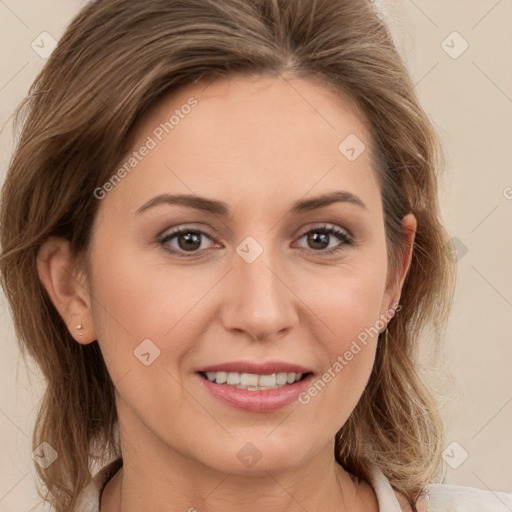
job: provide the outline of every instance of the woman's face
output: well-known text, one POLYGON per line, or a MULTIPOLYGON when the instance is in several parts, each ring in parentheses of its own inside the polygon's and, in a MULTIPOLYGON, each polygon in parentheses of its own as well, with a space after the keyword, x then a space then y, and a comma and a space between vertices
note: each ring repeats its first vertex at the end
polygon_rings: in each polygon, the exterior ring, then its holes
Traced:
POLYGON ((123 440, 139 456, 176 456, 230 473, 296 467, 332 450, 334 436, 352 412, 367 383, 374 360, 378 330, 382 331, 398 296, 386 287, 387 264, 383 213, 379 188, 370 163, 368 130, 350 102, 305 79, 239 78, 193 85, 162 101, 144 118, 131 151, 120 164, 117 179, 96 193, 101 201, 92 236, 90 288, 93 327, 117 391, 117 405, 123 440), (239 375, 245 385, 279 386, 266 390, 236 388, 239 375), (312 199, 337 195, 338 201, 316 201, 312 199), (301 372, 306 378, 289 385, 301 372))

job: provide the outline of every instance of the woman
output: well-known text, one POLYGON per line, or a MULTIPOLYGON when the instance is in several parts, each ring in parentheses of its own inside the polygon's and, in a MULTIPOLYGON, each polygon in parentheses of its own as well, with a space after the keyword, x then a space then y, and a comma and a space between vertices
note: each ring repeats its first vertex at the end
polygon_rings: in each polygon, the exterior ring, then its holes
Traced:
POLYGON ((439 341, 453 295, 454 271, 445 249, 448 238, 440 218, 436 186, 442 158, 439 139, 421 106, 387 29, 369 1, 327 0, 103 0, 90 3, 72 22, 29 94, 22 134, 4 185, 1 210, 2 277, 22 349, 36 359, 48 382, 34 434, 35 464, 47 492, 44 498, 58 511, 128 512, 146 510, 302 510, 399 511, 497 510, 512 505, 512 494, 435 484, 444 440, 434 400, 417 376, 413 352, 425 327, 435 326, 434 338, 439 341))

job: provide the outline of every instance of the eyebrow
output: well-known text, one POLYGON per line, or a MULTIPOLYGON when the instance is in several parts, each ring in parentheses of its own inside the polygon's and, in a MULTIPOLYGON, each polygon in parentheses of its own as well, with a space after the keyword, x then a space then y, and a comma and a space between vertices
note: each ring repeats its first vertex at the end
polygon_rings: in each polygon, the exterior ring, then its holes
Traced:
MULTIPOLYGON (((228 205, 224 202, 193 195, 183 194, 174 195, 168 194, 161 194, 151 199, 139 208, 135 213, 139 214, 149 209, 163 204, 184 206, 227 217, 231 214, 228 205)), ((335 191, 305 200, 299 200, 292 205, 291 212, 296 213, 311 211, 317 209, 328 206, 335 203, 347 203, 355 205, 368 211, 367 207, 359 197, 352 193, 347 191, 335 191)))

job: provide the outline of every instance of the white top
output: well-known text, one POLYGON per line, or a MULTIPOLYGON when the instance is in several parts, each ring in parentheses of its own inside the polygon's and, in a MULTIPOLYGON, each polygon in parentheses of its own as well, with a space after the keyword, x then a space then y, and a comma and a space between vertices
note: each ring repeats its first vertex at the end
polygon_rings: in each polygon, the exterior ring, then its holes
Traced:
MULTIPOLYGON (((462 486, 443 484, 432 484, 427 487, 428 505, 426 512, 512 512, 512 492, 497 492, 462 486)), ((79 512, 99 512, 99 506, 100 494, 104 486, 117 470, 120 462, 114 461, 98 472, 90 483, 82 492, 75 510, 79 512)), ((394 491, 386 477, 378 468, 374 467, 372 471, 371 484, 376 494, 379 506, 379 512, 403 512, 394 491)))

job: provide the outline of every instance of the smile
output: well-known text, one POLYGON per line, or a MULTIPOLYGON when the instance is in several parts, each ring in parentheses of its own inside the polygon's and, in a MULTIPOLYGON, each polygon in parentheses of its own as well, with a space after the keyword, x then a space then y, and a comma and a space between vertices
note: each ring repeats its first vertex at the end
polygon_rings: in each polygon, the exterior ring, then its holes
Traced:
POLYGON ((200 383, 210 397, 229 407, 253 413, 271 413, 297 402, 299 395, 307 389, 314 377, 316 371, 312 368, 284 361, 276 361, 258 362, 247 360, 242 360, 214 364, 195 369, 200 383))
POLYGON ((263 390, 276 389, 293 384, 301 380, 305 374, 292 372, 286 373, 285 372, 268 374, 256 374, 219 371, 217 372, 204 372, 200 374, 212 383, 220 384, 250 391, 259 391, 263 390))

